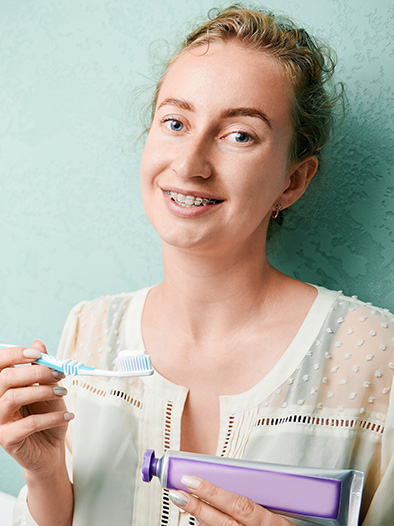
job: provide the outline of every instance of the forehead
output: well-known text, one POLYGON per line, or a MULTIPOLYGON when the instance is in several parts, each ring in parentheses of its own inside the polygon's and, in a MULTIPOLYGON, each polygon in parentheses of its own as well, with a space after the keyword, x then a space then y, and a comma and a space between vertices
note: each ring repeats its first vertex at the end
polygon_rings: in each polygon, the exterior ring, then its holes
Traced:
POLYGON ((258 108, 268 113, 273 120, 285 123, 290 122, 290 112, 293 90, 288 76, 283 66, 274 58, 263 52, 252 49, 234 41, 212 43, 185 50, 180 54, 166 72, 158 95, 157 106, 168 97, 185 99, 201 110, 207 105, 214 106, 221 110, 225 107, 236 107, 245 106, 258 108))

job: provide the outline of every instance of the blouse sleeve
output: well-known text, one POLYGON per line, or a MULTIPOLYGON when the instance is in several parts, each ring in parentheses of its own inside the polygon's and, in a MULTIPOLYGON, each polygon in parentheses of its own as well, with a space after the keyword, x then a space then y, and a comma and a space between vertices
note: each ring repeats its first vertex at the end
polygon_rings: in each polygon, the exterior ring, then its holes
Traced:
POLYGON ((393 385, 391 385, 390 400, 384 433, 382 439, 380 461, 380 483, 374 495, 365 518, 361 526, 392 526, 394 519, 394 499, 393 495, 394 481, 394 402, 393 385))

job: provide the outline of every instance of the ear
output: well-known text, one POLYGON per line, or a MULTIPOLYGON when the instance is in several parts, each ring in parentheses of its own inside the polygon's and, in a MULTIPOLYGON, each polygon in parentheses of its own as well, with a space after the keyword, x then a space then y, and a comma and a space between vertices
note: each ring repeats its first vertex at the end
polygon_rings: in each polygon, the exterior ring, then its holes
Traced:
POLYGON ((281 204, 283 209, 287 208, 297 201, 302 196, 316 172, 318 167, 318 160, 316 156, 311 156, 296 164, 291 166, 287 185, 282 192, 281 196, 278 198, 277 202, 281 204))

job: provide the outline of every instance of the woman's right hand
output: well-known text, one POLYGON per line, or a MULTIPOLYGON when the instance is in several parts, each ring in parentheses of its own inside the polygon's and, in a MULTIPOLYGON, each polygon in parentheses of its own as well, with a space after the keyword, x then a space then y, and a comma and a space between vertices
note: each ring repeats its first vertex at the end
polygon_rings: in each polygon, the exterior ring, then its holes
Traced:
POLYGON ((32 364, 39 356, 39 352, 46 353, 46 348, 40 340, 35 340, 31 348, 16 347, 0 349, 0 445, 26 470, 41 477, 52 472, 64 463, 64 442, 68 422, 75 415, 68 413, 63 397, 67 393, 66 389, 56 384, 65 376, 42 365, 33 365, 22 367, 12 367, 18 364, 32 364))

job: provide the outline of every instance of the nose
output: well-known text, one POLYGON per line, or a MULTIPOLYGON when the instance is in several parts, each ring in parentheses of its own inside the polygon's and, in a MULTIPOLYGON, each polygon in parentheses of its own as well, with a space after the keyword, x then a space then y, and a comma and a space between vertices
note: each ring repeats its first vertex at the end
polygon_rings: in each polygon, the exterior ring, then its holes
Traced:
POLYGON ((175 157, 172 159, 171 167, 178 176, 182 178, 198 178, 207 179, 212 176, 213 170, 211 159, 210 147, 205 138, 192 137, 181 146, 177 148, 175 157))

